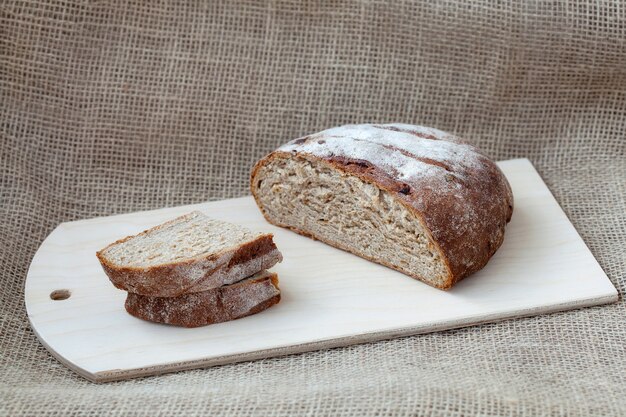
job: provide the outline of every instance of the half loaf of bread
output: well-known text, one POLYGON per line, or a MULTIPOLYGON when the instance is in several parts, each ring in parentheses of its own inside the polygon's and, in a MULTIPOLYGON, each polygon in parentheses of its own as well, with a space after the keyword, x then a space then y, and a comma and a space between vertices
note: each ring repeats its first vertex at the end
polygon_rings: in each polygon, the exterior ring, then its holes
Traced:
POLYGON ((133 316, 152 322, 163 323, 186 327, 196 327, 228 321, 255 314, 266 309, 280 301, 280 291, 278 287, 278 279, 276 274, 268 271, 261 271, 253 276, 238 282, 209 290, 181 295, 173 298, 144 296, 132 293, 128 293, 125 305, 126 310, 133 316))
POLYGON ((262 213, 270 223, 287 228, 395 269, 438 288, 447 289, 466 276, 482 268, 503 242, 505 227, 513 212, 513 196, 507 180, 496 164, 475 147, 456 137, 436 129, 403 124, 372 125, 372 124, 337 127, 291 141, 259 161, 251 173, 251 190, 262 213))
POLYGON ((182 294, 205 291, 239 281, 258 272, 271 267, 282 260, 282 256, 273 241, 273 235, 253 232, 241 226, 209 218, 200 212, 195 211, 135 235, 124 238, 97 252, 97 256, 105 272, 116 287, 136 294, 159 297, 176 297, 182 294))

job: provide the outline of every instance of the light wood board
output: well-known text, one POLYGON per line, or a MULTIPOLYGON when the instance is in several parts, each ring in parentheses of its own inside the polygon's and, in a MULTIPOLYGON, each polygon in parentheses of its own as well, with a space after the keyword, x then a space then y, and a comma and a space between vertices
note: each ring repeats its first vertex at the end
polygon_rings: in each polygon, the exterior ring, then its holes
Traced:
POLYGON ((25 301, 32 328, 46 348, 63 363, 89 380, 102 382, 296 353, 434 331, 613 302, 617 300, 617 292, 528 160, 519 159, 499 163, 513 187, 516 210, 506 232, 504 244, 484 269, 447 292, 437 290, 392 270, 283 229, 274 227, 265 222, 251 197, 64 223, 58 226, 41 245, 30 266, 25 287, 25 301), (146 322, 131 316, 124 310, 125 293, 113 287, 99 265, 94 252, 112 242, 193 210, 200 210, 213 217, 241 224, 255 230, 272 232, 285 261, 272 269, 279 273, 283 299, 279 304, 259 314, 231 322, 192 329, 187 329, 146 322), (51 300, 51 292, 66 289, 72 293, 66 300, 51 300))

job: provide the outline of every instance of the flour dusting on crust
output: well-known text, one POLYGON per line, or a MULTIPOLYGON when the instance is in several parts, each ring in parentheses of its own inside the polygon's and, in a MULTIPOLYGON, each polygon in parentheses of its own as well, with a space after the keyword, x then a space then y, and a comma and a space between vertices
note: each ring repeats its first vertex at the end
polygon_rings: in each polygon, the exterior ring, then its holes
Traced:
POLYGON ((413 183, 418 186, 426 180, 433 186, 432 181, 438 181, 437 187, 448 190, 461 187, 459 182, 451 181, 452 176, 462 182, 467 179, 471 172, 484 164, 485 156, 473 146, 465 143, 454 136, 436 129, 402 124, 366 125, 349 125, 333 128, 302 138, 296 139, 280 147, 278 151, 307 153, 322 158, 341 157, 364 161, 381 168, 396 180, 413 183))

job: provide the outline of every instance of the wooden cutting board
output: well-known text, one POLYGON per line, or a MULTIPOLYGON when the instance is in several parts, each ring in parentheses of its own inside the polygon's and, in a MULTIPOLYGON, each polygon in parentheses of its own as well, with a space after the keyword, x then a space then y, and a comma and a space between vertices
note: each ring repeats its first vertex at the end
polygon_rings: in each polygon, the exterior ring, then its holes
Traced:
POLYGON ((534 315, 613 302, 617 300, 617 292, 528 160, 518 159, 499 163, 513 187, 516 209, 506 232, 504 244, 484 269, 447 292, 437 290, 390 269, 266 223, 250 197, 71 222, 59 225, 44 241, 34 257, 28 273, 25 289, 25 302, 31 326, 44 346, 61 362, 91 381, 101 382, 277 356, 454 328, 516 317, 534 315), (257 315, 231 322, 192 329, 180 328, 146 322, 128 315, 124 308, 125 293, 113 287, 97 261, 95 252, 112 241, 141 231, 192 210, 200 210, 213 217, 241 224, 255 230, 272 232, 285 260, 274 268, 279 274, 283 298, 279 304, 257 315))

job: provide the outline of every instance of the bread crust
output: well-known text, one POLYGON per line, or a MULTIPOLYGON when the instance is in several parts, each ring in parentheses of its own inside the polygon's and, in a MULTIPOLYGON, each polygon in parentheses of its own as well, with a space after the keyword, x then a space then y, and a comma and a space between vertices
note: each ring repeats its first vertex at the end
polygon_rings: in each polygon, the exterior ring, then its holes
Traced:
MULTIPOLYGON (((354 176, 387 192, 419 220, 430 235, 430 241, 440 253, 448 270, 448 276, 441 285, 436 286, 423 277, 413 273, 408 275, 445 290, 451 288, 457 282, 484 267, 503 242, 505 226, 510 221, 513 210, 513 196, 509 183, 497 165, 477 149, 458 138, 448 135, 424 135, 417 126, 415 130, 408 128, 406 132, 427 140, 444 140, 471 148, 479 165, 465 170, 463 180, 459 185, 463 193, 464 200, 462 206, 456 197, 429 186, 436 183, 435 179, 416 182, 399 179, 397 174, 371 161, 347 157, 343 155, 319 156, 301 150, 311 139, 324 144, 324 132, 291 141, 280 148, 289 147, 289 152, 279 149, 258 161, 251 173, 251 191, 263 215, 269 222, 342 249, 394 269, 401 270, 382 259, 374 259, 357 252, 354 248, 346 247, 328 241, 310 231, 298 229, 290 225, 276 223, 267 214, 259 197, 257 183, 263 179, 257 177, 261 168, 280 158, 292 158, 311 161, 326 165, 341 173, 354 176), (452 223, 457 219, 463 219, 465 212, 471 209, 476 215, 462 227, 452 223)), ((435 175, 445 175, 446 170, 453 170, 443 160, 416 158, 425 163, 442 167, 435 175)), ((396 131, 390 124, 378 128, 396 131)), ((400 152, 406 153, 405 149, 389 146, 400 152)), ((459 181, 457 177, 450 175, 451 181, 459 181)))
POLYGON ((274 243, 272 234, 263 234, 252 240, 244 243, 235 248, 228 249, 217 253, 196 257, 191 259, 147 267, 124 267, 116 265, 109 261, 103 253, 108 247, 121 243, 134 236, 130 236, 117 241, 98 252, 96 254, 106 274, 115 286, 130 293, 160 297, 176 297, 189 292, 199 292, 236 282, 257 272, 271 267, 282 260, 282 256, 274 243))
POLYGON ((205 291, 185 294, 173 298, 145 296, 129 293, 125 303, 125 307, 128 313, 138 318, 157 323, 161 323, 191 328, 233 320, 255 314, 268 308, 280 301, 280 291, 278 287, 278 278, 276 274, 265 271, 252 277, 239 282, 205 291))

